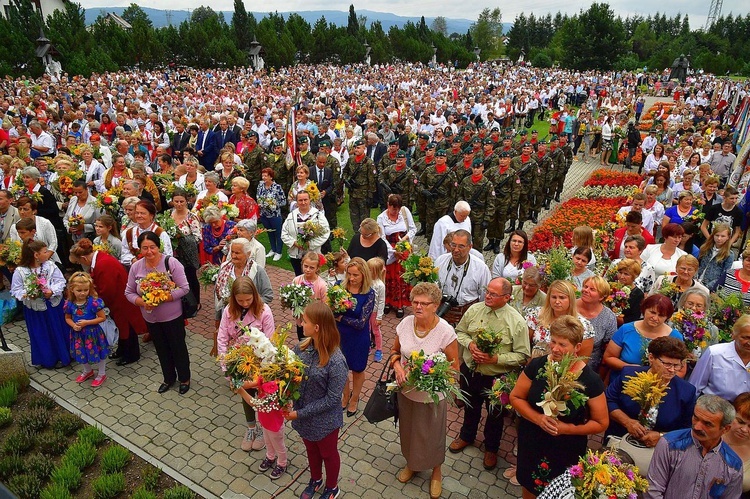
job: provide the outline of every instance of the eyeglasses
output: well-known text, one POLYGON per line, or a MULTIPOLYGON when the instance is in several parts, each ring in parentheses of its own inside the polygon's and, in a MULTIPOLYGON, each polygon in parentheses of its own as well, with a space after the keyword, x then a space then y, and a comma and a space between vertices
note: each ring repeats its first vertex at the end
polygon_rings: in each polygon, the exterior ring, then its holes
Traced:
POLYGON ((496 293, 489 291, 489 287, 484 289, 485 293, 485 296, 491 298, 500 298, 504 296, 510 296, 510 294, 508 293, 504 293, 502 294, 496 293))
POLYGON ((683 366, 683 362, 677 363, 668 363, 659 358, 657 358, 664 368, 671 371, 676 371, 680 370, 683 366))
POLYGON ((428 302, 412 301, 412 304, 413 308, 424 307, 426 307, 433 304, 435 302, 430 301, 428 302))
POLYGON ((450 243, 449 245, 451 249, 455 249, 464 250, 470 246, 463 244, 450 243))

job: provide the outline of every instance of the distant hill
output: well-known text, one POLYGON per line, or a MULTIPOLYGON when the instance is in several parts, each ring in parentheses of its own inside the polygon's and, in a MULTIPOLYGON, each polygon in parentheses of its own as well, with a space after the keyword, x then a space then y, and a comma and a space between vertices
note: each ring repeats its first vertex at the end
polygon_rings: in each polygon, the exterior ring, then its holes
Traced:
MULTIPOLYGON (((185 10, 175 10, 171 11, 142 7, 156 28, 171 24, 177 26, 190 17, 190 12, 185 10)), ((379 20, 386 32, 391 26, 403 27, 406 22, 410 21, 416 24, 420 21, 420 17, 407 17, 394 14, 364 10, 356 10, 357 14, 367 18, 368 27, 371 22, 379 20)), ((347 24, 348 12, 344 11, 324 10, 304 11, 295 12, 312 25, 323 15, 327 21, 340 26, 347 24)), ((86 9, 86 24, 93 24, 100 13, 111 12, 120 16, 126 7, 93 7, 86 9)), ((466 19, 458 19, 446 18, 448 34, 454 33, 465 34, 474 21, 466 19)), ((231 23, 233 11, 222 11, 226 22, 231 23)), ((266 16, 268 12, 253 12, 254 17, 259 20, 266 16)), ((428 27, 435 17, 424 17, 428 27)), ((511 27, 512 23, 504 23, 504 32, 511 27)), ((279 12, 287 19, 289 12, 279 12)))

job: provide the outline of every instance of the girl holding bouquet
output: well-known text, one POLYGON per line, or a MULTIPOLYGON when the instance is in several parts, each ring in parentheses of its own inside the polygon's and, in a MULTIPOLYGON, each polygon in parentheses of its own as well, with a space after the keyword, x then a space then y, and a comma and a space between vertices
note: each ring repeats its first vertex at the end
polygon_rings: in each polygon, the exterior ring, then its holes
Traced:
POLYGON ((356 305, 342 314, 337 314, 336 318, 341 339, 341 347, 352 375, 352 383, 347 382, 344 388, 342 400, 342 409, 346 411, 348 417, 354 416, 357 412, 357 407, 364 380, 364 373, 369 355, 370 329, 370 317, 375 307, 375 293, 372 287, 372 281, 369 269, 363 258, 356 257, 351 259, 347 267, 345 277, 341 285, 356 301, 356 305))
POLYGON ((325 280, 329 286, 340 284, 343 280, 346 273, 346 269, 350 259, 345 250, 342 250, 337 252, 333 253, 333 261, 331 266, 329 269, 325 280))
POLYGON ((109 346, 104 332, 100 325, 106 319, 103 301, 97 296, 92 277, 87 272, 76 272, 71 277, 68 284, 67 299, 64 305, 65 321, 70 327, 70 350, 75 360, 83 366, 83 371, 75 380, 79 384, 95 376, 91 364, 98 364, 98 373, 90 385, 95 388, 101 386, 106 379, 106 360, 109 353, 109 346))
POLYGON ((347 382, 347 365, 344 355, 339 347, 340 339, 333 313, 330 308, 321 302, 314 302, 307 306, 302 316, 303 328, 306 339, 293 349, 307 367, 306 377, 302 382, 299 399, 294 402, 293 409, 285 413, 285 419, 292 421, 292 426, 300 435, 306 448, 311 476, 310 481, 300 497, 304 499, 312 499, 316 492, 323 488, 323 464, 326 469, 325 487, 320 499, 334 499, 339 496, 338 480, 341 462, 337 446, 339 431, 343 424, 342 412, 339 408, 339 395, 347 382))
POLYGON ((119 238, 119 231, 117 223, 111 215, 106 214, 99 217, 96 221, 94 225, 96 236, 93 241, 94 245, 100 246, 106 250, 104 251, 119 260, 122 249, 122 242, 119 238))
MULTIPOLYGON (((275 327, 274 319, 270 307, 263 302, 252 280, 245 276, 240 276, 232 284, 228 305, 223 309, 217 337, 217 350, 219 356, 223 356, 243 332, 238 326, 238 321, 247 326, 257 328, 269 338, 273 335, 275 327)), ((265 446, 263 430, 256 425, 256 415, 252 406, 243 399, 243 408, 247 424, 247 429, 241 444, 242 451, 259 450, 265 446)), ((249 381, 244 388, 249 389, 253 388, 249 381)))
POLYGON ((69 352, 68 331, 64 318, 62 302, 62 295, 65 288, 65 279, 57 266, 50 260, 52 253, 42 241, 27 240, 22 246, 20 262, 13 275, 11 287, 11 295, 24 304, 24 315, 30 340, 31 356, 33 365, 51 369, 58 365, 67 366, 71 361, 69 352))
MULTIPOLYGON (((325 281, 319 276, 320 260, 320 255, 313 252, 307 252, 301 260, 302 271, 303 273, 293 279, 292 283, 304 285, 310 288, 313 293, 312 298, 317 301, 321 301, 325 299, 328 287, 325 281)), ((301 342, 304 338, 304 335, 300 317, 298 320, 297 331, 298 338, 301 342)))
POLYGON ((163 377, 163 381, 156 391, 163 393, 169 390, 179 378, 180 383, 179 392, 182 396, 190 389, 190 361, 185 339, 186 335, 181 298, 188 293, 189 289, 183 266, 176 258, 168 258, 160 251, 160 238, 154 232, 144 231, 138 236, 137 243, 143 258, 134 262, 130 269, 125 295, 129 301, 140 308, 158 355, 163 377))

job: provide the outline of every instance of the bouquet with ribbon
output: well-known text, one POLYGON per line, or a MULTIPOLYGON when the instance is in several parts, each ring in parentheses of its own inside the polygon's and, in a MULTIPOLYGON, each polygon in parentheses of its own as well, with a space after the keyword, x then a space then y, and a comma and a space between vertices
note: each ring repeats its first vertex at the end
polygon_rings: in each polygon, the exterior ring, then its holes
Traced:
POLYGON ((292 310, 292 316, 299 319, 302 315, 306 306, 312 302, 313 290, 309 287, 303 284, 297 284, 293 283, 288 285, 282 286, 279 290, 279 295, 282 307, 292 310))
POLYGON ((402 277, 405 282, 413 286, 421 282, 438 282, 438 269, 434 266, 434 262, 431 257, 415 253, 411 253, 406 259, 402 261, 402 266, 404 270, 402 277))
POLYGON ((458 384, 457 379, 458 372, 454 369, 443 352, 427 354, 421 349, 419 352, 413 351, 410 356, 406 359, 405 368, 407 372, 406 380, 402 391, 407 391, 411 389, 427 393, 434 404, 440 403, 441 396, 454 403, 456 398, 466 403, 466 399, 458 384))
POLYGON ((581 391, 585 387, 578 381, 581 371, 572 371, 572 366, 578 361, 584 359, 570 354, 565 354, 559 362, 549 360, 546 364, 544 370, 540 371, 538 378, 546 380, 547 387, 542 399, 536 405, 541 407, 546 416, 555 418, 568 415, 571 408, 581 408, 589 398, 581 391))
POLYGON ((140 279, 139 284, 141 292, 141 296, 145 304, 150 306, 155 307, 165 302, 169 299, 172 290, 176 289, 176 285, 167 273, 161 272, 150 272, 144 277, 140 279))
POLYGON ((352 295, 352 294, 340 285, 335 285, 328 288, 326 296, 326 303, 335 314, 340 314, 356 307, 357 301, 352 295))
POLYGON ((641 371, 629 376, 624 380, 622 393, 632 398, 640 407, 640 412, 638 418, 639 422, 646 428, 650 429, 654 427, 658 414, 658 407, 668 390, 668 386, 659 374, 648 371, 641 371))

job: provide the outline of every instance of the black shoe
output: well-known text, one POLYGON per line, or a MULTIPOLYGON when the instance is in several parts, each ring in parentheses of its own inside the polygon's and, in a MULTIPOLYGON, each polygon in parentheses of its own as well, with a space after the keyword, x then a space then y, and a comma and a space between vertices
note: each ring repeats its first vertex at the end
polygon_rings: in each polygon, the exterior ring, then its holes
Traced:
POLYGON ((498 254, 501 252, 501 248, 500 247, 501 241, 499 240, 494 240, 496 241, 492 249, 493 253, 497 255, 498 254))
POLYGON ((517 231, 518 229, 519 231, 523 230, 523 227, 525 222, 520 222, 520 220, 517 227, 517 231))
POLYGON ((510 224, 509 228, 504 231, 507 234, 513 233, 512 232, 517 229, 515 229, 515 222, 514 222, 510 224))
POLYGON ((163 383, 158 387, 157 392, 161 394, 162 394, 168 391, 174 384, 174 382, 168 384, 167 383, 163 383))
POLYGON ((132 360, 124 358, 120 358, 116 363, 117 366, 123 366, 135 363, 139 359, 132 360))
POLYGON ((554 199, 556 202, 560 202, 560 194, 556 194, 554 198, 554 199))
POLYGON ((415 235, 418 236, 425 235, 426 233, 426 231, 423 225, 416 233, 415 235))
POLYGON ((403 308, 398 308, 396 312, 396 317, 399 318, 403 318, 404 314, 404 312, 403 308))
POLYGON ((182 395, 186 394, 189 391, 190 387, 190 383, 185 383, 187 384, 180 383, 179 390, 179 394, 182 395))
POLYGON ((487 252, 485 251, 490 251, 494 248, 495 240, 493 239, 488 239, 488 241, 487 245, 484 246, 482 251, 487 252))
POLYGON ((392 309, 390 305, 386 305, 384 308, 384 314, 386 314, 390 313, 391 309, 392 309))
POLYGON ((538 216, 536 212, 533 212, 531 216, 531 219, 532 223, 537 224, 538 224, 538 216))
POLYGON ((109 355, 109 359, 116 360, 114 359, 119 359, 124 355, 120 352, 115 352, 109 355))

